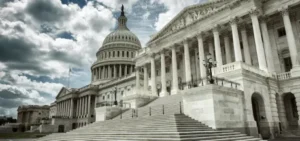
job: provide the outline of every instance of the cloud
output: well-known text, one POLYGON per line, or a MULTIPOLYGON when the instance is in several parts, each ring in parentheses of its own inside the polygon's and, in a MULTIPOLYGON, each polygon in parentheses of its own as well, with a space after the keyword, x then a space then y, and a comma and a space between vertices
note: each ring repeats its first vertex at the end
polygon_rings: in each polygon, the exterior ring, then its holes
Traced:
POLYGON ((71 16, 71 12, 65 8, 63 8, 67 6, 63 6, 59 0, 32 0, 27 3, 27 5, 25 11, 29 14, 36 20, 40 22, 46 22, 50 23, 61 22, 64 20, 69 20, 70 16, 71 16))
POLYGON ((203 3, 209 1, 207 0, 151 0, 152 3, 158 2, 156 3, 163 4, 168 10, 165 12, 160 14, 156 23, 155 24, 156 30, 159 31, 161 29, 170 21, 183 9, 188 6, 195 4, 203 3))

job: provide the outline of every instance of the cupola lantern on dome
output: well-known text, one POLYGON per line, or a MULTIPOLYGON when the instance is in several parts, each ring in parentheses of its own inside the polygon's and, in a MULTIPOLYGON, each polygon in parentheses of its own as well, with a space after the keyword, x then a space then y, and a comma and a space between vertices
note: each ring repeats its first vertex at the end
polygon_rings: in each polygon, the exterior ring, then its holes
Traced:
POLYGON ((118 29, 125 29, 129 30, 126 25, 127 19, 125 15, 124 8, 124 7, 122 4, 121 10, 121 14, 119 18, 118 19, 118 29))
POLYGON ((101 48, 96 52, 97 60, 93 64, 91 68, 92 74, 92 82, 95 84, 103 84, 118 78, 126 76, 134 72, 135 67, 135 63, 133 60, 137 51, 141 48, 141 44, 138 38, 135 34, 130 31, 126 25, 127 21, 124 10, 124 6, 122 4, 120 15, 118 19, 118 27, 108 35, 106 37, 103 42, 101 48))

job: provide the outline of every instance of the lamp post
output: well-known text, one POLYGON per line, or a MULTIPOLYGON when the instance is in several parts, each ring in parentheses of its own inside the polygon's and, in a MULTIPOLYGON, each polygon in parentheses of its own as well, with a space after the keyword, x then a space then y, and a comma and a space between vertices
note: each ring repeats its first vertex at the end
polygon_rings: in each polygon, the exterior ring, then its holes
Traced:
POLYGON ((116 105, 118 105, 117 98, 117 86, 115 86, 115 91, 114 92, 115 98, 114 105, 118 106, 116 105))
POLYGON ((207 68, 206 69, 208 76, 208 81, 210 84, 214 84, 214 80, 212 74, 212 67, 215 67, 216 65, 212 58, 212 55, 209 53, 208 53, 205 60, 204 61, 203 59, 204 63, 203 65, 207 68))

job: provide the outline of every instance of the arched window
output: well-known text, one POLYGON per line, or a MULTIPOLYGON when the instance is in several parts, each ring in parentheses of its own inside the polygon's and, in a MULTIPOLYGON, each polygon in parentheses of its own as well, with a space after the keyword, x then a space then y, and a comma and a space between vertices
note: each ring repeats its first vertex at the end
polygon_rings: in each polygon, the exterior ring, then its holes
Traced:
POLYGON ((122 57, 124 57, 124 51, 122 51, 122 57))
POLYGON ((127 56, 129 59, 129 52, 127 50, 127 56))

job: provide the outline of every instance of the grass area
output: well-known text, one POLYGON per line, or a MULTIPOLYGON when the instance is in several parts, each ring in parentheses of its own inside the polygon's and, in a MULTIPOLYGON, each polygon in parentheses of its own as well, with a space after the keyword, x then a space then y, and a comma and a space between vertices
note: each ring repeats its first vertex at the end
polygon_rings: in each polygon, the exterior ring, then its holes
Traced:
POLYGON ((42 137, 49 134, 50 133, 21 133, 15 132, 17 133, 0 133, 0 139, 18 139, 23 138, 21 139, 32 138, 37 138, 42 137))

